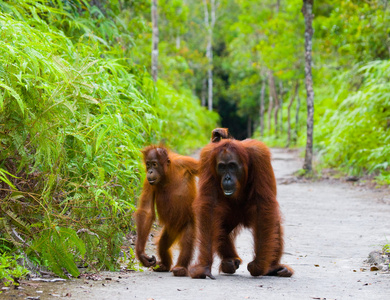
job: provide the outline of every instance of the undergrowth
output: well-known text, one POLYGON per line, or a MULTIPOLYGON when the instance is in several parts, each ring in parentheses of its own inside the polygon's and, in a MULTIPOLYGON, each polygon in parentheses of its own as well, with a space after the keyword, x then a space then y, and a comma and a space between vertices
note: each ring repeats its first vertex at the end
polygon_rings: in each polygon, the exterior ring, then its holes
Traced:
POLYGON ((390 66, 389 61, 374 61, 363 65, 358 65, 352 70, 341 74, 335 81, 337 88, 332 96, 334 109, 329 109, 318 122, 316 139, 320 158, 327 166, 337 168, 350 175, 376 174, 377 180, 390 185, 389 169, 390 165, 390 133, 390 91, 388 70, 390 66))
MULTIPOLYGON (((208 135, 217 122, 217 116, 200 107, 197 99, 187 90, 176 90, 161 80, 155 86, 146 70, 129 59, 131 49, 136 43, 133 32, 121 23, 121 15, 108 9, 104 13, 84 0, 64 1, 0 1, 0 225, 1 253, 22 253, 31 264, 47 267, 62 277, 68 275, 79 276, 78 266, 87 266, 90 270, 117 269, 124 235, 133 229, 132 216, 140 190, 143 173, 139 149, 150 143, 164 142, 174 150, 183 152, 207 142, 208 135)), ((9 282, 10 268, 5 267, 0 276, 9 282)), ((109 8, 114 9, 118 4, 110 4, 109 8)))
POLYGON ((0 284, 1 282, 4 286, 17 285, 18 285, 18 280, 28 274, 28 270, 17 262, 18 259, 22 259, 22 256, 18 255, 14 256, 9 255, 5 253, 1 253, 3 254, 0 254, 0 284))

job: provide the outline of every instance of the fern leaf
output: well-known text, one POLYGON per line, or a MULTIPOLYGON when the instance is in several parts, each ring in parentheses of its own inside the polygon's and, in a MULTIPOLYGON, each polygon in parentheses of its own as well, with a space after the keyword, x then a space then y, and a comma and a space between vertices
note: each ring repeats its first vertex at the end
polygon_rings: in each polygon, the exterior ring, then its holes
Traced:
POLYGON ((43 233, 41 237, 35 242, 33 248, 41 254, 43 259, 46 260, 51 270, 61 277, 66 277, 62 269, 62 268, 66 269, 73 277, 78 277, 80 273, 75 263, 73 253, 76 249, 80 255, 84 257, 85 251, 85 246, 83 241, 78 237, 76 232, 72 229, 63 227, 55 227, 43 233))
POLYGON ((16 100, 18 104, 23 115, 24 115, 25 106, 23 101, 19 95, 14 89, 7 85, 1 82, 0 83, 0 87, 1 87, 8 91, 16 100))
POLYGON ((13 212, 9 210, 6 210, 5 212, 17 225, 23 229, 28 230, 26 231, 30 232, 30 226, 27 224, 13 212))

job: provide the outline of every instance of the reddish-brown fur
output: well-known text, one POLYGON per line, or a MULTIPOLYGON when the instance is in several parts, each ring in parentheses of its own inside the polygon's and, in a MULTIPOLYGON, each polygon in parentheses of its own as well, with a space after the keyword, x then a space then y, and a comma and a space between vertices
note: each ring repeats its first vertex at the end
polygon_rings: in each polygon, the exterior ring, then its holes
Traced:
POLYGON ((218 142, 223 139, 228 139, 232 138, 228 130, 228 128, 216 128, 212 131, 211 142, 215 143, 218 142))
POLYGON ((276 182, 271 162, 270 150, 261 142, 254 140, 239 141, 231 139, 223 139, 219 142, 207 144, 201 152, 200 159, 199 190, 194 205, 198 231, 199 247, 198 263, 190 268, 190 275, 194 278, 214 278, 211 273, 211 268, 213 261, 213 253, 217 252, 222 259, 220 270, 226 273, 234 273, 241 263, 241 259, 238 255, 234 245, 234 240, 237 229, 243 226, 251 229, 254 237, 254 260, 248 264, 248 269, 252 276, 268 275, 288 277, 292 275, 293 271, 289 266, 279 264, 283 251, 283 234, 281 224, 281 217, 278 203, 276 199, 276 182), (233 194, 234 197, 228 197, 222 192, 221 179, 216 170, 217 158, 222 152, 237 158, 238 164, 242 166, 242 176, 238 183, 237 194, 233 194))
POLYGON ((192 204, 196 195, 196 189, 195 176, 198 172, 198 161, 193 158, 179 155, 169 151, 161 146, 153 146, 146 147, 143 151, 145 166, 149 158, 156 159, 162 168, 161 180, 157 184, 151 185, 146 177, 143 187, 143 190, 135 216, 137 227, 137 231, 136 254, 142 264, 148 267, 155 266, 154 271, 170 271, 172 264, 172 258, 170 250, 173 243, 178 240, 181 250, 176 266, 171 268, 175 276, 186 276, 188 267, 193 255, 195 232, 194 217, 192 209, 192 204), (145 247, 153 221, 155 220, 155 206, 156 206, 160 224, 163 226, 161 235, 158 244, 158 254, 160 261, 156 262, 154 256, 150 257, 145 254, 145 247))

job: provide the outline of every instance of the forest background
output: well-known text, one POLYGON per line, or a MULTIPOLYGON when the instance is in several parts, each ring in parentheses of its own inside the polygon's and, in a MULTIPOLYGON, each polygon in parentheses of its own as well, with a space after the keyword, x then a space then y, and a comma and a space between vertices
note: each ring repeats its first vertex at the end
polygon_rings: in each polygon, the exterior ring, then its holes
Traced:
MULTIPOLYGON (((217 126, 228 127, 233 136, 239 139, 250 137, 261 139, 271 146, 303 148, 306 142, 306 98, 304 66, 304 19, 302 13, 302 0, 202 0, 158 0, 159 51, 158 56, 158 80, 154 82, 151 76, 151 1, 141 0, 52 0, 0 0, 0 280, 7 285, 29 272, 39 272, 46 268, 61 276, 79 276, 79 266, 94 270, 117 270, 121 258, 127 260, 130 268, 135 267, 132 248, 124 245, 125 235, 134 230, 132 218, 144 173, 139 150, 146 145, 162 141, 175 151, 185 154, 207 143, 212 129, 217 126)), ((314 132, 314 149, 318 163, 315 168, 318 173, 324 168, 335 168, 344 174, 359 176, 370 173, 379 184, 390 184, 390 75, 389 7, 387 0, 329 0, 314 3, 313 72, 315 97, 314 132)))

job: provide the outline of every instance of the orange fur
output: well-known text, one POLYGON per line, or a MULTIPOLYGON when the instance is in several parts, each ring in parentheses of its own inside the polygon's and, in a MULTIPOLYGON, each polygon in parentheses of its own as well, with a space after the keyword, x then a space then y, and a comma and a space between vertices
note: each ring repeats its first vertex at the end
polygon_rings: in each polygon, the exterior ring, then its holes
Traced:
POLYGON ((145 165, 147 156, 156 157, 163 170, 161 176, 161 181, 155 185, 151 185, 145 178, 143 189, 135 216, 137 227, 136 255, 146 267, 158 265, 155 271, 170 271, 172 263, 172 257, 170 251, 172 244, 178 240, 181 250, 176 266, 172 270, 175 276, 186 276, 188 266, 192 258, 194 246, 195 232, 194 216, 192 209, 192 204, 196 195, 196 189, 195 176, 198 172, 198 161, 193 158, 179 155, 168 150, 162 146, 150 145, 143 150, 145 165), (145 254, 145 247, 152 224, 155 219, 155 208, 156 206, 160 224, 163 226, 162 231, 158 244, 158 250, 160 261, 156 262, 154 257, 150 257, 145 254))

